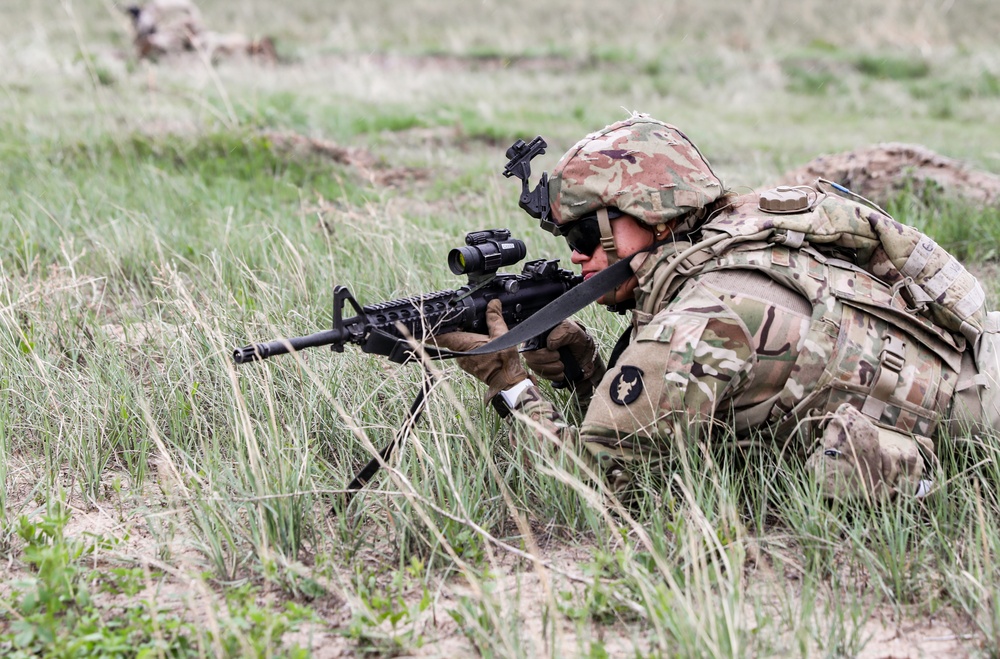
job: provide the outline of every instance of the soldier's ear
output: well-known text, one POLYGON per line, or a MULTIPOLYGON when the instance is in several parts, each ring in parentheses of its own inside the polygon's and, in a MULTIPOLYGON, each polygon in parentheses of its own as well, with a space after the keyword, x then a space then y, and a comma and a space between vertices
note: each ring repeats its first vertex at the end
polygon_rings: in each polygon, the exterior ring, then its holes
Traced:
POLYGON ((129 5, 125 10, 126 13, 130 15, 133 21, 137 20, 142 9, 137 5, 129 5))

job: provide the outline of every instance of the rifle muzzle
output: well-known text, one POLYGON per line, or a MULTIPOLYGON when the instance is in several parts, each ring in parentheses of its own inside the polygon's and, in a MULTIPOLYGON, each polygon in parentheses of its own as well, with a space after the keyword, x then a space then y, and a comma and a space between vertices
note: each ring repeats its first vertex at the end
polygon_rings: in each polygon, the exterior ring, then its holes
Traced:
POLYGON ((235 349, 233 352, 233 361, 237 364, 241 364, 265 359, 271 356, 267 350, 267 344, 255 344, 235 349))

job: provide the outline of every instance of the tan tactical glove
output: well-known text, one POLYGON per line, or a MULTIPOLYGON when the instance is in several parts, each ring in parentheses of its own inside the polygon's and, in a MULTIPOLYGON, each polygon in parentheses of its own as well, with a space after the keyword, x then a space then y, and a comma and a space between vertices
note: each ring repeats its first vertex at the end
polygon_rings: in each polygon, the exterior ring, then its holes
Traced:
MULTIPOLYGON (((528 378, 528 374, 523 367, 516 348, 512 347, 496 353, 456 358, 458 366, 489 386, 485 401, 490 402, 502 391, 510 388, 528 378)), ((439 347, 458 352, 470 351, 507 332, 507 327, 502 315, 502 306, 499 300, 494 299, 489 302, 486 313, 486 321, 490 336, 468 332, 454 332, 434 337, 439 347)))
POLYGON ((557 384, 566 384, 575 388, 590 389, 603 377, 605 367, 598 353, 595 341, 587 332, 585 327, 576 321, 564 320, 551 330, 542 349, 525 351, 522 355, 529 369, 541 377, 557 384), (559 350, 566 349, 580 371, 576 373, 568 373, 559 350))

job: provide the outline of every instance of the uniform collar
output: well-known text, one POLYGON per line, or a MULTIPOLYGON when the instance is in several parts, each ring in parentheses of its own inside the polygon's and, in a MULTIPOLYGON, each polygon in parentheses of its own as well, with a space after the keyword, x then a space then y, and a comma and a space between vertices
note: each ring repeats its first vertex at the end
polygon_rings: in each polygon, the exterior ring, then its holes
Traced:
POLYGON ((651 251, 635 255, 630 265, 638 278, 638 285, 635 290, 636 308, 645 310, 654 285, 654 275, 659 265, 677 253, 687 248, 691 243, 674 241, 666 243, 651 251))

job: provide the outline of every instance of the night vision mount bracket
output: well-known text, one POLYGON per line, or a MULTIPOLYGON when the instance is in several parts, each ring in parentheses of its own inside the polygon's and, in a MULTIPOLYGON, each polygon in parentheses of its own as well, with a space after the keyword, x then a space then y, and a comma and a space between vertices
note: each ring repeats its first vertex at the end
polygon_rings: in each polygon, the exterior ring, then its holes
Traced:
POLYGON ((542 228, 554 233, 555 226, 549 219, 550 210, 547 173, 543 173, 538 184, 533 191, 529 191, 530 163, 535 156, 544 154, 547 144, 541 136, 537 136, 529 144, 519 139, 506 151, 507 163, 502 174, 508 178, 514 176, 522 181, 522 190, 519 201, 519 206, 534 218, 539 219, 542 228))

